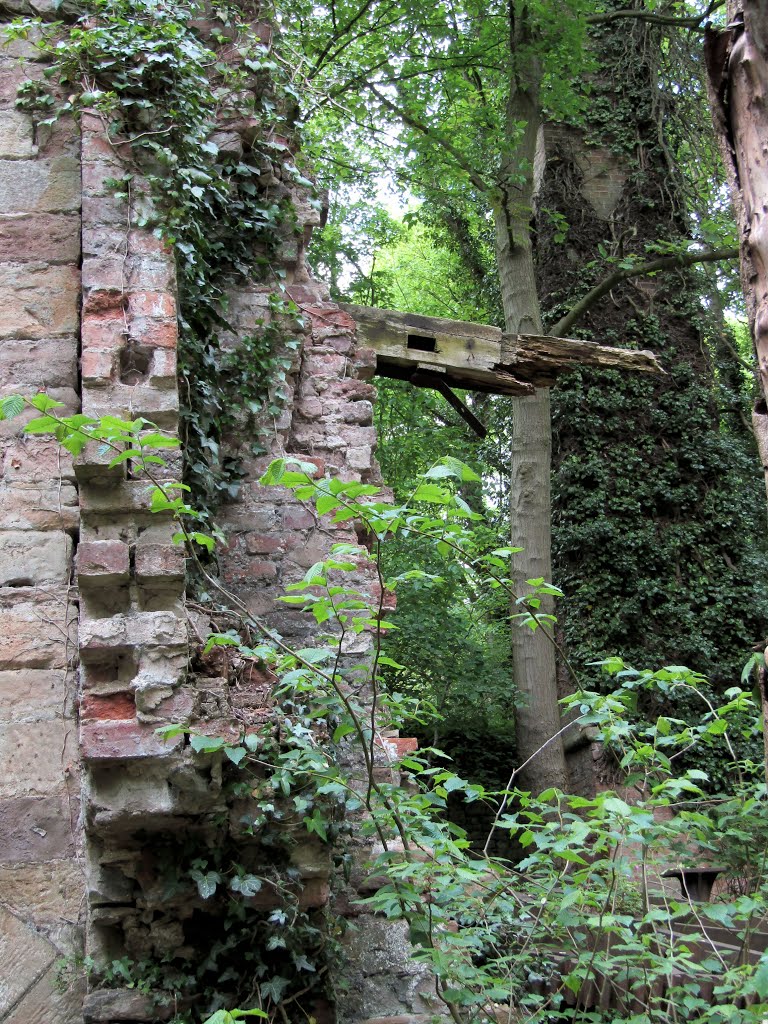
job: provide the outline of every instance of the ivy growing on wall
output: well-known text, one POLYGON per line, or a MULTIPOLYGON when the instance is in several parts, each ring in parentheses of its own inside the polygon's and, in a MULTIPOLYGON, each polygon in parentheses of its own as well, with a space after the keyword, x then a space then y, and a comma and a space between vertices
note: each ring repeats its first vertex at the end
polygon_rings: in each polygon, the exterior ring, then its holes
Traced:
MULTIPOLYGON (((128 139, 135 172, 114 183, 117 194, 133 204, 135 227, 150 226, 174 248, 178 275, 181 415, 187 478, 202 509, 211 512, 222 498, 236 494, 241 470, 238 458, 222 453, 221 440, 236 430, 243 436, 256 435, 256 417, 266 420, 280 412, 281 385, 290 369, 303 324, 296 308, 279 288, 285 271, 272 263, 281 245, 292 240, 295 219, 290 199, 290 184, 312 187, 295 166, 287 138, 295 132, 297 96, 249 19, 234 7, 219 4, 206 22, 195 4, 144 0, 94 0, 74 23, 47 26, 40 45, 51 61, 46 74, 52 85, 31 81, 20 87, 18 105, 46 123, 65 113, 88 109, 102 117, 106 136, 116 147, 128 139), (276 282, 267 310, 250 335, 228 347, 227 289, 252 279, 276 282), (151 203, 142 202, 137 193, 148 187, 151 203)), ((35 23, 26 18, 11 25, 10 34, 26 35, 35 23)))

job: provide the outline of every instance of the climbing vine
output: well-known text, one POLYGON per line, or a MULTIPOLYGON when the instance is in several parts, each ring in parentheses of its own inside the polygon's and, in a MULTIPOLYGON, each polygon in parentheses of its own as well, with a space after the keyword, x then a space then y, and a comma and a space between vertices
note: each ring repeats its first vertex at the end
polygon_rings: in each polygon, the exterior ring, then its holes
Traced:
MULTIPOLYGON (((45 82, 27 81, 19 90, 18 105, 44 125, 67 113, 93 112, 103 121, 105 136, 124 158, 129 152, 129 173, 113 183, 116 195, 128 202, 135 226, 150 228, 174 248, 179 296, 179 363, 182 434, 186 464, 185 478, 195 493, 199 508, 209 516, 223 498, 235 495, 241 473, 239 457, 222 452, 224 437, 256 435, 278 415, 285 395, 284 381, 294 361, 304 323, 296 306, 285 297, 281 283, 285 273, 275 255, 287 245, 295 245, 290 186, 312 187, 296 167, 287 137, 295 134, 297 95, 245 13, 235 6, 219 5, 207 22, 195 3, 141 0, 93 0, 76 22, 47 25, 38 44, 49 60, 45 82), (230 346, 232 330, 227 318, 228 292, 254 279, 273 283, 274 290, 252 333, 230 346)), ((26 36, 41 23, 21 18, 6 28, 10 37, 26 36)), ((257 438, 250 449, 261 451, 257 438)))

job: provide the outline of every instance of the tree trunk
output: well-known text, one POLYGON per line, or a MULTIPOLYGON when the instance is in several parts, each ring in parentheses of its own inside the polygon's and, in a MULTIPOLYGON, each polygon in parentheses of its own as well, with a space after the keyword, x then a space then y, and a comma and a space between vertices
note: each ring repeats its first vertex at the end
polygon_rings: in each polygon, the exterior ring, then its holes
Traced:
MULTIPOLYGON (((768 134, 768 0, 730 0, 727 7, 729 28, 722 32, 708 31, 705 43, 705 52, 713 117, 729 179, 730 189, 740 233, 742 283, 751 333, 757 359, 762 396, 756 403, 753 413, 753 425, 768 491, 768 166, 765 159, 768 134)), ((764 719, 766 712, 766 668, 762 665, 759 671, 764 719)), ((768 731, 764 723, 765 774, 768 780, 768 731)))
MULTIPOLYGON (((501 200, 495 211, 497 263, 507 333, 543 333, 535 278, 530 230, 533 193, 533 167, 539 119, 535 100, 528 91, 511 87, 507 118, 511 135, 522 121, 526 124, 523 136, 501 173, 501 200)), ((540 577, 551 581, 551 427, 549 389, 540 389, 531 397, 513 399, 513 421, 510 492, 511 544, 524 550, 513 556, 512 572, 519 594, 527 591, 525 580, 540 577)), ((568 777, 562 740, 557 688, 555 649, 541 627, 532 632, 528 627, 513 625, 511 642, 514 679, 521 698, 516 715, 516 743, 521 770, 517 782, 537 793, 552 786, 567 791, 568 777)), ((550 601, 539 610, 552 613, 550 601)))

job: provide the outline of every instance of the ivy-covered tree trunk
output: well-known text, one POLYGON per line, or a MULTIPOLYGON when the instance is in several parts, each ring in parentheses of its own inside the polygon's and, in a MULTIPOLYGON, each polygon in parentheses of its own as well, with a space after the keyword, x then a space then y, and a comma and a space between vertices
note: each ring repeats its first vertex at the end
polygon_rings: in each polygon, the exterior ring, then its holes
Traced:
MULTIPOLYGON (((665 275, 620 283, 580 321, 585 336, 604 343, 654 349, 668 372, 662 380, 580 369, 561 381, 554 393, 555 465, 553 496, 555 578, 568 597, 559 607, 570 657, 587 673, 589 663, 617 653, 634 665, 685 664, 708 675, 719 690, 738 683, 740 668, 756 638, 766 606, 759 583, 766 561, 756 540, 753 445, 718 386, 710 343, 723 324, 709 323, 700 295, 707 282, 698 270, 682 269, 665 275)), ((537 269, 546 322, 552 323, 602 276, 604 262, 641 258, 657 243, 687 246, 690 231, 681 175, 673 158, 692 127, 680 97, 661 88, 659 27, 625 20, 596 27, 593 36, 601 77, 594 81, 584 129, 548 128, 547 161, 537 223, 537 269)), ((670 694, 667 714, 680 709, 678 694, 670 694)))

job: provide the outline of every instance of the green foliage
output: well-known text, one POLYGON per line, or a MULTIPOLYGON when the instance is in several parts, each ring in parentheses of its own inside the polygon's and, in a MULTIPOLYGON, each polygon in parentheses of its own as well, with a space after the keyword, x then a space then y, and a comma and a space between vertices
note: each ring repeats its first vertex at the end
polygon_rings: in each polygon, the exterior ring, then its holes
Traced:
MULTIPOLYGON (((675 759, 722 743, 734 758, 733 735, 746 729, 755 709, 747 693, 732 687, 721 706, 709 701, 701 675, 682 667, 637 672, 614 657, 601 666, 612 681, 609 694, 581 690, 565 702, 574 722, 599 730, 606 754, 614 757, 623 782, 640 796, 634 804, 611 790, 591 798, 548 791, 536 798, 510 787, 491 793, 429 760, 435 750, 402 758, 394 768, 411 774, 411 786, 383 780, 375 768, 376 730, 429 716, 428 708, 376 685, 386 660, 381 651, 384 597, 374 604, 343 579, 366 555, 358 545, 339 544, 285 595, 328 629, 325 645, 292 652, 274 634, 250 648, 233 633, 214 634, 208 647, 238 645, 242 656, 270 666, 278 678, 279 726, 241 734, 239 742, 191 735, 191 746, 201 757, 227 758, 234 794, 252 798, 242 826, 273 850, 266 871, 220 842, 210 845, 195 839, 152 851, 165 865, 167 892, 188 903, 191 890, 209 912, 195 911, 211 942, 209 955, 193 965, 170 954, 164 962, 118 959, 100 969, 103 982, 182 1002, 194 993, 196 1009, 218 1024, 248 1016, 281 1015, 327 971, 327 957, 333 946, 327 927, 296 910, 297 889, 289 868, 281 878, 275 851, 289 851, 297 833, 311 834, 331 848, 351 822, 377 838, 383 850, 371 869, 388 880, 366 902, 379 913, 407 923, 416 956, 435 976, 435 991, 458 1024, 470 1024, 504 1007, 533 1021, 580 1019, 745 1024, 768 1011, 766 954, 744 960, 736 943, 726 947, 708 932, 713 927, 729 929, 747 946, 768 911, 768 887, 762 881, 768 838, 764 783, 754 784, 748 764, 733 763, 739 786, 726 800, 705 800, 706 773, 697 767, 677 772, 675 759), (728 901, 694 906, 657 888, 663 869, 694 866, 712 850, 724 861, 740 888, 728 901), (445 819, 448 797, 495 804, 492 830, 508 831, 524 852, 517 867, 470 850, 465 832, 445 819), (665 699, 680 690, 701 703, 705 711, 690 721, 664 713, 633 726, 628 715, 647 692, 665 699), (374 657, 352 668, 341 660, 346 635, 373 630, 374 657), (368 784, 361 792, 341 769, 336 749, 352 742, 362 759, 368 784), (247 905, 268 884, 280 894, 275 909, 254 915, 247 905), (346 684, 348 672, 366 673, 374 707, 346 684), (223 1005, 240 1001, 244 980, 261 1006, 228 1012, 223 1005), (600 1011, 596 991, 609 992, 614 1010, 600 1011), (693 956, 696 942, 712 951, 693 956), (252 943, 256 923, 262 942, 252 943), (627 993, 640 1004, 628 1008, 627 993), (718 999, 703 997, 710 986, 718 999)), ((452 456, 425 472, 413 492, 414 506, 383 501, 375 486, 314 478, 315 466, 285 459, 272 462, 261 482, 288 488, 333 522, 359 520, 372 537, 370 560, 378 560, 383 538, 419 535, 443 558, 454 558, 483 585, 515 591, 505 572, 510 549, 481 552, 472 528, 478 519, 458 492, 477 475, 452 456)), ((144 423, 66 421, 56 413, 57 404, 42 394, 25 403, 41 415, 26 426, 30 433, 53 431, 63 443, 79 438, 138 449, 144 423)), ((516 597, 526 627, 547 629, 538 613, 541 597, 555 589, 533 578, 524 597, 516 597)), ((396 586, 426 577, 412 569, 392 582, 396 586)), ((23 411, 12 396, 0 408, 3 416, 23 411)), ((187 730, 171 726, 162 731, 169 736, 187 730)), ((152 473, 143 454, 142 475, 152 473)))
MULTIPOLYGON (((145 0, 94 0, 73 24, 46 26, 40 45, 50 63, 45 75, 68 96, 64 101, 34 82, 22 86, 17 104, 47 124, 65 112, 95 111, 104 121, 107 138, 116 145, 128 139, 136 171, 114 183, 116 194, 134 205, 134 226, 150 228, 173 247, 178 271, 181 418, 188 484, 193 488, 199 508, 208 515, 223 497, 237 494, 240 460, 221 451, 222 438, 235 433, 254 435, 256 417, 278 413, 285 395, 282 386, 299 344, 296 335, 303 325, 296 306, 276 291, 255 330, 233 349, 228 343, 227 295, 233 285, 255 279, 280 281, 285 272, 271 264, 278 246, 291 237, 292 210, 287 189, 278 179, 309 186, 296 167, 285 140, 295 114, 296 94, 267 49, 251 32, 251 22, 233 8, 217 8, 207 40, 200 30, 196 5, 145 0), (214 134, 227 121, 251 124, 254 129, 243 139, 244 151, 216 145, 214 134)), ((9 28, 10 35, 25 35, 41 23, 23 18, 9 28)))

